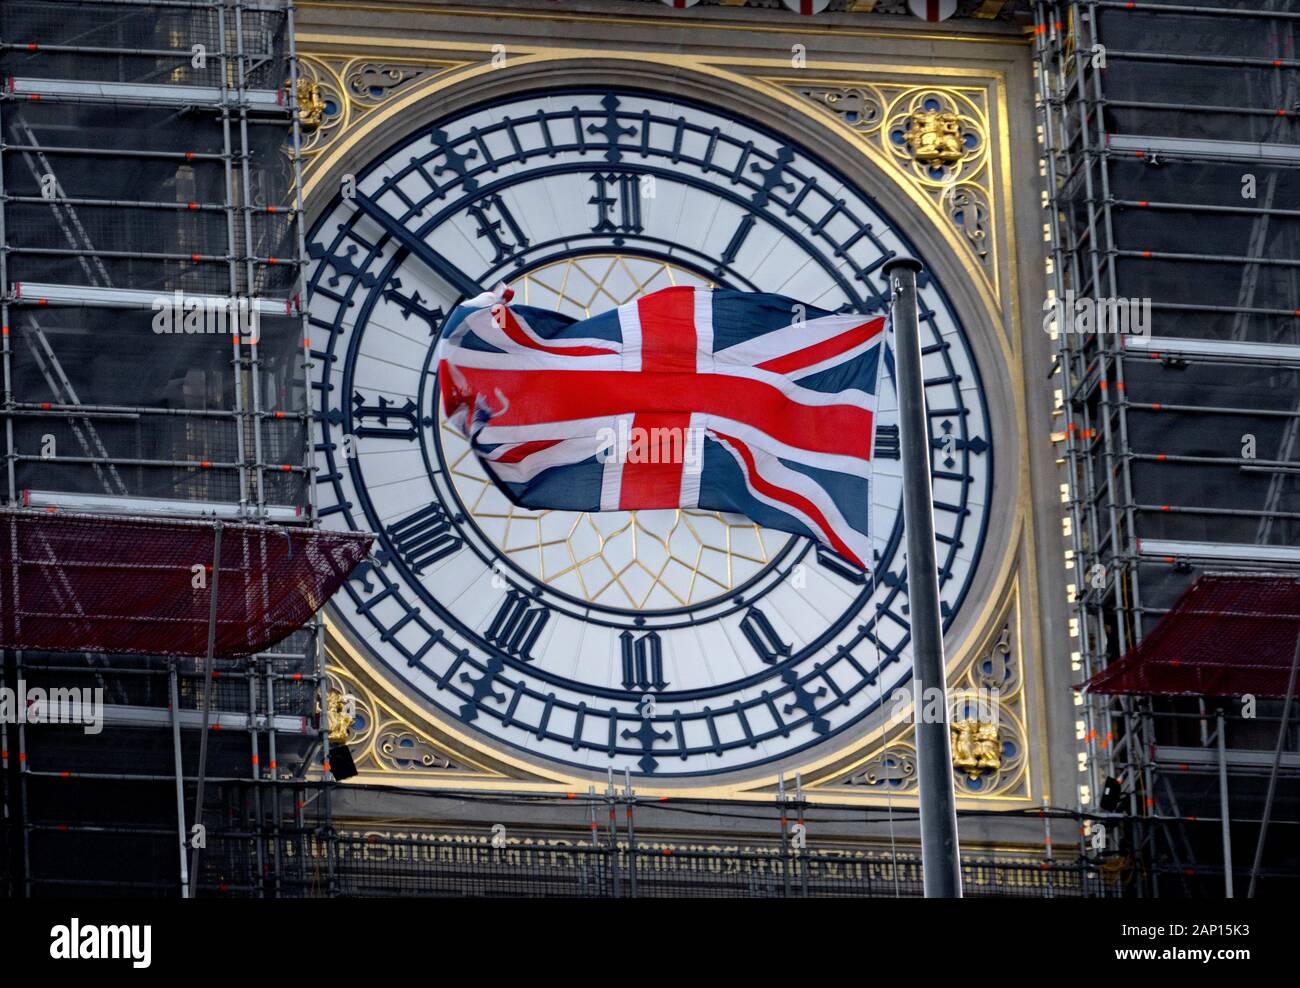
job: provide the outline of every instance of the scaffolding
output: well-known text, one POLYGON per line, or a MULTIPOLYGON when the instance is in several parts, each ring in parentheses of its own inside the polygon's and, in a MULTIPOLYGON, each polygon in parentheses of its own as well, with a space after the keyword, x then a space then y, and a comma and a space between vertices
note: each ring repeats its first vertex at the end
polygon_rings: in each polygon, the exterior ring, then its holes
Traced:
MULTIPOLYGON (((1296 49, 1300 15, 1288 0, 1039 2, 1034 4, 1035 67, 1050 243, 1048 305, 1059 346, 1051 374, 1062 457, 1073 670, 1077 683, 1091 678, 1132 649, 1206 570, 1300 574, 1300 211, 1300 54, 1296 49), (1079 298, 1131 318, 1127 327, 1080 320, 1079 298)), ((1076 703, 1080 767, 1077 809, 1110 808, 1111 852, 1134 859, 1144 894, 1232 895, 1241 893, 1260 827, 1261 792, 1270 774, 1292 792, 1300 775, 1300 731, 1281 721, 1284 701, 1241 702, 1203 697, 1082 695, 1076 703), (1285 755, 1273 764, 1275 741, 1285 755)), ((1300 810, 1292 799, 1275 808, 1273 823, 1282 827, 1260 866, 1261 890, 1278 893, 1300 870, 1292 844, 1300 810)))
MULTIPOLYGON (((6 0, 0 7, 0 305, 5 467, 1 480, 8 508, 152 519, 202 519, 220 525, 315 527, 308 348, 301 292, 304 265, 297 74, 291 0, 6 0)), ((4 685, 13 691, 100 690, 102 731, 74 723, 6 723, 3 747, 7 878, 14 895, 83 893, 302 895, 331 888, 330 859, 302 854, 302 847, 329 828, 327 717, 320 628, 314 619, 269 650, 239 658, 88 652, 5 651, 4 685)), ((214 575, 225 567, 206 556, 195 563, 214 575)))

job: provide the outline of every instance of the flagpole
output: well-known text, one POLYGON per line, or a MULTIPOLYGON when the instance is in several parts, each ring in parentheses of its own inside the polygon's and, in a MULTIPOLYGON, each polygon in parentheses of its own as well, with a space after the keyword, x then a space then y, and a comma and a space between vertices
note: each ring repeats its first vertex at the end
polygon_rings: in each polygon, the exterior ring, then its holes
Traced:
POLYGON ((903 483, 903 499, 913 670, 913 699, 919 787, 919 807, 924 893, 927 898, 961 898, 962 892, 948 719, 948 708, 935 544, 929 434, 918 323, 916 278, 923 266, 914 258, 896 257, 882 267, 890 283, 903 483), (925 703, 925 690, 941 689, 944 702, 938 705, 925 703))

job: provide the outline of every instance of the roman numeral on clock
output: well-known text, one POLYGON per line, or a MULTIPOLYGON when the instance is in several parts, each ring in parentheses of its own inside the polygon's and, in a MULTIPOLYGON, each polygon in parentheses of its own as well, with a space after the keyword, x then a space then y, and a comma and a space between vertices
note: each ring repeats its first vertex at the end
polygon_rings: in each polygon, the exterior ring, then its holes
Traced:
POLYGON ((662 691, 667 685, 663 678, 662 645, 659 635, 653 631, 636 638, 631 631, 624 630, 620 635, 623 679, 622 683, 625 689, 646 692, 651 690, 662 691))
POLYGON ((875 442, 873 454, 876 458, 900 459, 900 434, 898 425, 879 425, 875 432, 875 442))
POLYGON ((431 418, 419 416, 414 400, 409 397, 400 405, 382 395, 369 401, 359 392, 355 392, 352 400, 353 434, 359 437, 372 437, 413 441, 418 435, 417 426, 431 424, 431 418), (360 424, 367 421, 379 424, 375 425, 360 424))
POLYGON ((864 585, 866 581, 866 573, 852 565, 834 552, 820 544, 816 544, 816 561, 824 568, 845 580, 856 585, 864 585))
POLYGON ((458 551, 462 543, 440 503, 436 501, 386 528, 387 535, 400 557, 416 573, 421 573, 423 568, 458 551))
POLYGON ((753 214, 745 214, 719 259, 719 263, 714 270, 715 276, 721 276, 736 258, 743 244, 757 222, 753 214))
POLYGON ((494 263, 511 258, 529 246, 529 241, 522 229, 499 195, 489 195, 468 207, 468 211, 477 222, 476 238, 487 239, 494 252, 494 263))
MULTIPOLYGON (((597 207, 597 222, 590 230, 594 233, 643 233, 639 180, 637 175, 626 173, 596 173, 590 177, 596 185, 595 193, 587 202, 597 207), (618 216, 614 215, 617 206, 618 216)), ((623 238, 616 236, 613 240, 616 246, 623 244, 623 238)))
POLYGON ((792 653, 792 645, 782 642, 779 635, 765 614, 756 608, 751 607, 740 622, 740 629, 761 660, 767 664, 774 664, 782 658, 789 658, 792 653))
POLYGON ((526 662, 533 662, 532 650, 551 616, 548 608, 531 604, 529 596, 520 590, 512 589, 507 594, 484 635, 486 640, 514 657, 526 662))

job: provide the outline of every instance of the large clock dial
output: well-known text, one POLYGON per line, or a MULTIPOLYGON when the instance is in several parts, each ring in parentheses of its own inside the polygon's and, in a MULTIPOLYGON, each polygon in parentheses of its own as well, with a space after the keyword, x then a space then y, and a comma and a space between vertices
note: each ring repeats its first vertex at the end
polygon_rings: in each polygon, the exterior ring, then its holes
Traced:
MULTIPOLYGON (((607 769, 664 779, 714 775, 790 758, 865 724, 911 674, 895 401, 888 359, 876 422, 871 531, 874 571, 867 576, 807 540, 760 528, 743 518, 697 510, 588 514, 513 508, 488 481, 462 440, 439 416, 433 348, 442 319, 468 291, 506 280, 526 302, 584 316, 670 284, 718 285, 785 294, 822 309, 884 312, 888 301, 882 263, 913 248, 864 191, 802 148, 728 112, 631 90, 549 90, 463 111, 407 138, 351 177, 311 230, 310 316, 317 405, 318 509, 325 526, 378 532, 378 546, 333 602, 334 615, 404 691, 444 720, 459 721, 486 742, 533 759, 604 774, 607 769)), ((990 431, 977 368, 957 317, 939 284, 925 279, 920 294, 942 604, 948 624, 961 607, 980 556, 992 481, 990 431)))

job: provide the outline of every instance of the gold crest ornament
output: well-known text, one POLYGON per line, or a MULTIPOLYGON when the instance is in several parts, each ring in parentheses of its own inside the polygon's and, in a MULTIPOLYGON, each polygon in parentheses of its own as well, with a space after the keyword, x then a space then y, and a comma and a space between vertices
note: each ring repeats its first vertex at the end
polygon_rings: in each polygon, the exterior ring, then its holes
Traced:
POLYGON ((910 127, 904 137, 914 156, 919 161, 928 165, 948 164, 961 160, 964 153, 957 114, 943 111, 921 111, 912 115, 910 127))
POLYGON ((355 698, 341 692, 332 691, 328 694, 327 705, 327 716, 328 738, 331 743, 343 744, 348 741, 355 719, 355 698))
POLYGON ((320 126, 325 110, 325 102, 322 96, 319 84, 309 79, 299 79, 297 83, 297 99, 299 106, 299 120, 302 126, 309 128, 315 128, 320 126))
POLYGON ((996 771, 1001 765, 1001 746, 999 740, 997 723, 968 719, 954 724, 952 730, 952 753, 954 768, 965 772, 973 781, 987 770, 996 771))

